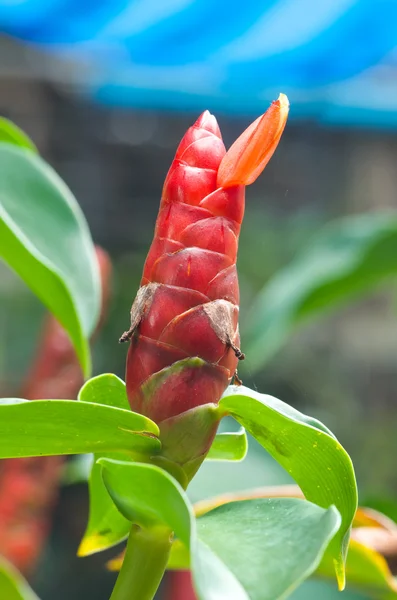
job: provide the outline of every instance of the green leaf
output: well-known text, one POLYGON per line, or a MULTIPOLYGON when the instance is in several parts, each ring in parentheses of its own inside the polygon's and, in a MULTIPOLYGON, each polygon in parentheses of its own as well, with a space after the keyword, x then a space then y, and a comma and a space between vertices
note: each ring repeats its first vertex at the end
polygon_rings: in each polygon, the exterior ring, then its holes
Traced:
POLYGON ((9 563, 4 559, 0 557, 0 598, 3 600, 39 600, 39 599, 19 572, 9 563))
POLYGON ((100 459, 105 484, 114 502, 122 514, 134 524, 150 529, 160 526, 166 527, 175 532, 178 539, 174 542, 175 550, 171 552, 170 564, 185 568, 188 564, 188 547, 192 555, 191 566, 199 600, 220 600, 227 597, 236 600, 276 600, 283 597, 315 570, 327 545, 336 532, 341 521, 338 511, 333 507, 325 510, 304 500, 292 499, 253 500, 226 504, 195 520, 186 494, 176 481, 163 470, 151 465, 100 459))
POLYGON ((102 468, 102 475, 107 489, 118 509, 129 521, 144 528, 160 525, 165 526, 174 531, 177 537, 181 539, 186 546, 190 546, 191 524, 194 519, 190 503, 184 491, 177 481, 161 468, 153 465, 138 463, 132 463, 102 458, 98 462, 102 468))
POLYGON ((238 461, 240 461, 244 459, 247 453, 248 447, 248 443, 246 434, 244 428, 242 428, 236 432, 223 432, 217 434, 214 440, 207 456, 207 460, 238 461))
MULTIPOLYGON (((221 600, 227 598, 233 598, 233 600, 250 600, 244 589, 238 580, 221 559, 207 546, 199 539, 192 554, 191 567, 195 589, 199 600, 221 600)), ((240 544, 235 539, 234 543, 240 544)))
POLYGON ((250 317, 244 328, 244 349, 248 359, 251 372, 259 369, 280 347, 299 324, 308 318, 335 307, 340 303, 360 294, 397 272, 397 219, 396 214, 371 213, 338 220, 321 231, 310 243, 302 254, 269 281, 249 312, 250 317))
POLYGON ((128 461, 130 458, 128 454, 118 453, 107 453, 105 454, 95 454, 94 457, 95 462, 92 467, 88 482, 89 486, 89 517, 87 526, 77 552, 78 556, 87 556, 102 551, 115 545, 126 539, 131 528, 131 524, 119 511, 109 495, 103 481, 102 474, 102 467, 95 461, 104 458, 128 461))
POLYGON ((338 529, 341 521, 338 511, 333 507, 325 510, 304 500, 286 498, 275 499, 251 500, 226 504, 204 515, 197 520, 197 533, 200 540, 204 545, 200 550, 199 560, 192 559, 193 576, 200 600, 217 600, 223 598, 231 598, 240 600, 277 600, 285 597, 315 570, 326 547, 338 529), (229 593, 224 593, 231 584, 230 572, 240 585, 237 594, 233 594, 231 586, 229 593), (226 586, 223 578, 226 571, 218 569, 221 564, 227 569, 227 577, 226 586), (218 577, 213 579, 214 570, 218 577), (214 566, 214 557, 217 561, 214 566))
POLYGON ((344 568, 351 525, 357 506, 357 490, 354 472, 350 457, 339 443, 321 423, 302 414, 273 397, 258 393, 243 386, 230 386, 220 401, 219 409, 232 416, 283 466, 299 485, 307 499, 324 508, 334 504, 342 516, 342 524, 332 544, 332 548, 338 582, 342 590, 344 586, 344 568))
POLYGON ((22 457, 44 455, 78 454, 98 451, 102 452, 127 451, 133 453, 155 453, 159 451, 160 443, 156 436, 159 434, 157 425, 147 418, 133 412, 96 404, 69 400, 40 400, 30 401, 7 399, 0 401, 0 458, 22 457))
MULTIPOLYGON (((346 564, 346 571, 347 589, 354 588, 369 595, 367 597, 376 600, 397 600, 397 581, 393 576, 384 557, 357 538, 360 532, 368 532, 364 539, 370 540, 372 533, 378 544, 382 538, 390 543, 395 533, 395 524, 380 513, 360 507, 357 511, 353 523, 352 537, 350 541, 346 564)), ((236 493, 229 493, 200 502, 194 506, 194 513, 199 517, 220 506, 231 502, 280 497, 300 497, 302 493, 298 486, 279 486, 259 488, 236 493)), ((189 568, 189 556, 185 547, 180 543, 173 546, 168 568, 173 569, 189 568)), ((332 550, 330 545, 326 550, 315 575, 324 578, 334 579, 334 567, 332 550)), ((339 597, 335 588, 335 598, 339 597)))
MULTIPOLYGON (((86 556, 109 548, 125 539, 130 531, 131 525, 123 516, 116 507, 105 487, 102 476, 102 468, 97 462, 99 458, 110 458, 122 460, 131 460, 131 455, 110 453, 100 454, 96 453, 89 477, 89 517, 87 527, 78 550, 78 556, 86 556)), ((131 411, 126 394, 125 383, 114 374, 102 374, 87 381, 80 391, 78 397, 79 401, 91 402, 131 411)))
POLYGON ((79 391, 78 400, 100 404, 114 407, 130 411, 130 407, 126 393, 126 387, 124 382, 114 374, 102 374, 88 380, 79 391))
POLYGON ((121 513, 132 522, 132 526, 122 567, 111 598, 138 598, 152 598, 164 574, 172 542, 172 531, 184 542, 187 548, 190 544, 191 530, 194 519, 189 501, 184 491, 175 479, 162 469, 154 465, 124 462, 103 458, 98 461, 103 470, 102 474, 109 493, 121 513))
MULTIPOLYGON (((86 531, 81 542, 78 552, 79 556, 84 556, 101 551, 113 546, 126 538, 131 528, 130 522, 119 512, 111 498, 104 484, 102 476, 102 469, 99 463, 99 459, 106 458, 131 462, 133 459, 140 460, 149 458, 141 455, 139 451, 126 453, 96 453, 89 478, 89 519, 86 531)), ((103 374, 89 380, 80 391, 79 396, 80 401, 99 403, 130 411, 124 382, 113 374, 103 374)), ((154 456, 149 459, 155 460, 154 456)))
POLYGON ((100 310, 100 288, 98 267, 89 230, 83 215, 72 193, 51 167, 37 155, 7 143, 0 143, 0 162, 2 166, 2 181, 0 211, 0 256, 24 281, 56 317, 70 336, 86 376, 90 371, 90 356, 88 340, 96 325, 100 310))
POLYGON ((16 125, 9 120, 3 117, 0 117, 0 142, 4 142, 9 144, 13 144, 15 145, 37 153, 37 148, 29 137, 16 125))

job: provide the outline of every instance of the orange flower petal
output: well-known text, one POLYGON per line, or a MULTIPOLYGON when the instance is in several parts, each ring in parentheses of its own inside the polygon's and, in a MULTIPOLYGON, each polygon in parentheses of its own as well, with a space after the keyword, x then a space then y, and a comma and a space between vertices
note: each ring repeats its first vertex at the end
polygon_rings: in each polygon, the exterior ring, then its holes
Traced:
POLYGON ((274 101, 266 112, 250 125, 233 144, 221 161, 217 176, 217 186, 222 187, 227 187, 239 185, 248 185, 254 182, 266 166, 273 154, 278 144, 287 121, 289 106, 288 97, 281 93, 278 100, 274 101))

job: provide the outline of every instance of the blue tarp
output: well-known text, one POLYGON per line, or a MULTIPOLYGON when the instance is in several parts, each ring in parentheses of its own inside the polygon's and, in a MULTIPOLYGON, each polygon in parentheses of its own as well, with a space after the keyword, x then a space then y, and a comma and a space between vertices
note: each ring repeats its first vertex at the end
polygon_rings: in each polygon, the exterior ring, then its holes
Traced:
POLYGON ((198 111, 206 107, 212 110, 245 114, 262 112, 264 106, 282 90, 290 96, 292 117, 338 123, 397 126, 397 0, 61 0, 0 0, 0 21, 3 32, 76 61, 76 69, 82 64, 89 66, 85 83, 87 90, 99 102, 125 106, 193 110, 198 111))

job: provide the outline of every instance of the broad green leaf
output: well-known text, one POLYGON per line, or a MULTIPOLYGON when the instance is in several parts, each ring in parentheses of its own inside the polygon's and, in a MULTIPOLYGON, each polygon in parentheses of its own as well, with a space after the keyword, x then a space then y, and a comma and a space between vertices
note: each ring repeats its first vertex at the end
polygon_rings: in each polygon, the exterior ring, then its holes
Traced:
POLYGON ((325 510, 304 500, 287 498, 283 499, 251 500, 226 504, 197 519, 197 533, 199 540, 205 544, 204 548, 209 549, 211 554, 204 563, 201 556, 198 565, 192 558, 192 570, 200 600, 217 600, 223 598, 233 598, 244 600, 276 600, 284 598, 315 570, 326 547, 338 529, 341 521, 338 511, 333 507, 325 510), (241 587, 237 595, 228 594, 222 595, 222 573, 214 587, 210 573, 201 572, 206 563, 215 571, 212 561, 213 556, 231 572, 241 587))
MULTIPOLYGON (((387 540, 391 540, 391 535, 396 531, 394 522, 376 511, 358 507, 353 523, 352 535, 356 536, 350 540, 346 564, 346 580, 348 589, 355 588, 375 600, 397 600, 397 581, 393 576, 384 557, 380 554, 357 539, 355 539, 360 531, 373 532, 379 531, 376 539, 379 540, 379 535, 384 531, 387 540)), ((302 493, 298 486, 292 485, 283 486, 265 487, 242 492, 226 494, 205 500, 194 505, 195 515, 200 517, 215 508, 224 504, 237 501, 254 500, 261 498, 290 497, 302 497, 302 493)), ((189 555, 185 547, 180 542, 173 545, 168 568, 173 569, 189 568, 189 555)), ((334 568, 332 550, 328 547, 316 572, 316 576, 334 579, 334 568)), ((335 589, 335 598, 340 597, 335 589)), ((118 565, 115 561, 112 568, 118 565)))
MULTIPOLYGON (((186 569, 191 567, 202 600, 213 600, 230 597, 245 600, 275 600, 285 597, 317 568, 325 549, 340 525, 340 515, 334 507, 325 510, 302 499, 278 498, 240 501, 228 503, 209 512, 197 519, 197 534, 201 543, 198 558, 189 560, 189 552, 179 539, 172 546, 168 569, 186 569), (225 591, 230 581, 230 571, 237 583, 238 596, 231 590, 228 596, 225 591), (226 575, 226 584, 221 575, 226 575), (217 572, 220 565, 224 568, 217 572)), ((120 568, 120 558, 111 565, 112 569, 120 568)))
POLYGON ((0 256, 24 281, 56 317, 70 336, 85 374, 89 374, 90 368, 89 336, 93 332, 99 316, 100 302, 100 291, 98 267, 89 230, 83 215, 72 193, 51 167, 37 155, 7 143, 0 143, 0 160, 2 171, 2 181, 0 207, 0 256))
POLYGON ((239 461, 243 460, 247 454, 248 446, 247 437, 244 428, 242 428, 236 432, 223 432, 216 435, 209 452, 207 456, 207 460, 239 461))
MULTIPOLYGON (((361 592, 367 594, 369 598, 376 600, 397 600, 397 581, 393 576, 384 557, 374 550, 366 546, 354 539, 351 539, 346 564, 346 577, 348 589, 356 589, 361 592)), ((322 577, 332 577, 333 568, 332 557, 327 549, 319 566, 317 574, 322 577)))
MULTIPOLYGON (((236 491, 231 491, 199 501, 194 504, 194 512, 196 516, 200 516, 226 503, 231 502, 252 499, 291 497, 304 499, 304 496, 299 486, 294 484, 285 484, 281 485, 265 486, 255 488, 236 491)), ((354 517, 352 525, 353 529, 362 528, 369 528, 373 531, 376 529, 382 529, 388 532, 392 530, 394 535, 396 531, 396 524, 390 519, 381 513, 377 511, 363 507, 358 507, 354 517)))
POLYGON ((133 412, 91 403, 67 400, 42 400, 28 401, 8 399, 0 401, 0 458, 22 457, 44 455, 78 454, 93 452, 106 452, 125 451, 133 453, 155 453, 159 451, 158 428, 150 419, 133 412))
POLYGON ((88 380, 83 386, 79 392, 78 399, 85 402, 91 402, 99 404, 111 406, 126 410, 130 410, 130 406, 127 399, 125 383, 114 374, 102 374, 88 380))
POLYGON ((124 462, 105 458, 101 458, 98 462, 102 468, 102 474, 107 490, 120 512, 130 521, 145 528, 159 525, 163 525, 169 528, 189 547, 190 543, 191 523, 194 518, 190 503, 184 491, 177 481, 161 468, 148 464, 124 462))
MULTIPOLYGON (((199 539, 192 551, 191 568, 194 586, 199 600, 222 600, 228 598, 233 598, 233 600, 249 600, 248 596, 237 578, 221 559, 212 550, 199 539)), ((239 541, 234 540, 234 543, 239 546, 239 541)))
POLYGON ((133 523, 145 528, 152 528, 162 524, 176 533, 175 551, 171 553, 171 561, 177 564, 178 556, 182 567, 187 568, 188 547, 191 553, 190 563, 199 600, 221 600, 227 598, 235 600, 275 600, 282 598, 315 570, 327 545, 335 534, 341 521, 338 511, 333 506, 326 510, 300 499, 255 500, 227 504, 208 513, 196 520, 186 494, 175 480, 163 470, 151 465, 100 459, 105 484, 114 502, 122 514, 133 523))
MULTIPOLYGON (((278 486, 269 486, 258 488, 244 490, 236 492, 226 492, 217 496, 209 498, 196 502, 193 506, 195 517, 198 518, 220 506, 233 502, 250 500, 255 499, 264 499, 285 497, 304 498, 301 489, 296 485, 280 485, 278 486)), ((186 547, 180 540, 176 539, 173 545, 167 569, 189 569, 190 565, 190 560, 189 551, 186 547)), ((123 559, 124 552, 107 562, 107 567, 112 571, 116 571, 120 570, 123 559)))
POLYGON ((322 424, 309 418, 273 397, 258 393, 243 386, 232 386, 226 391, 219 404, 219 409, 232 416, 280 463, 299 485, 307 499, 324 508, 334 504, 342 516, 342 524, 332 544, 336 573, 340 588, 344 588, 344 567, 351 526, 357 506, 357 490, 354 472, 350 457, 339 443, 322 424))
POLYGON ((31 140, 19 127, 9 120, 3 117, 0 117, 0 142, 4 142, 18 146, 37 153, 37 148, 31 140))
POLYGON ((13 566, 4 559, 0 557, 0 598, 3 600, 39 600, 38 596, 36 595, 22 576, 13 566))
MULTIPOLYGON (((102 476, 102 469, 97 460, 104 457, 122 460, 131 460, 131 455, 125 454, 104 453, 100 454, 96 453, 89 477, 89 517, 87 527, 78 550, 78 556, 84 556, 104 550, 115 545, 127 537, 132 524, 119 512, 106 489, 102 476)), ((122 409, 130 410, 125 388, 125 383, 114 374, 103 374, 88 380, 79 392, 79 401, 91 402, 111 406, 122 409)))
POLYGON ((322 230, 310 243, 304 252, 268 282, 249 313, 250 317, 244 328, 244 349, 249 361, 250 371, 258 370, 280 347, 296 327, 308 318, 335 307, 343 301, 347 301, 377 284, 389 276, 394 276, 397 272, 397 217, 395 213, 372 213, 338 220, 322 230))

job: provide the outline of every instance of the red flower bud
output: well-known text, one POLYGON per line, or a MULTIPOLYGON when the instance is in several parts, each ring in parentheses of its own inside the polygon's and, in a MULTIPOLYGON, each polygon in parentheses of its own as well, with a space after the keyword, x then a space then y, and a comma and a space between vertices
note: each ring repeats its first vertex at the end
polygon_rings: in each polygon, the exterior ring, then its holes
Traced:
POLYGON ((240 136, 226 154, 216 119, 206 111, 186 133, 179 146, 165 182, 153 242, 146 261, 140 288, 131 310, 131 329, 122 336, 121 341, 131 340, 127 361, 126 378, 128 399, 133 410, 144 414, 159 423, 204 404, 216 404, 235 373, 238 360, 244 357, 239 348, 238 315, 239 293, 236 265, 238 238, 244 213, 245 186, 253 182, 270 159, 280 139, 288 115, 288 100, 281 94, 279 99, 240 136))

